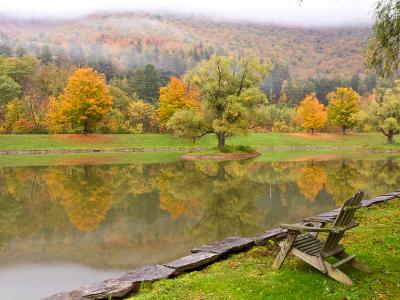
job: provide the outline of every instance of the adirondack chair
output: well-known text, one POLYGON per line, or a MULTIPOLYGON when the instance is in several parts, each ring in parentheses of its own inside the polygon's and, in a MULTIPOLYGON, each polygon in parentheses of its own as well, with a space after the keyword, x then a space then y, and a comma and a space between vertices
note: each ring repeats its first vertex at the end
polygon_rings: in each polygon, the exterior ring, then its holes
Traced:
POLYGON ((272 267, 277 270, 281 267, 287 255, 291 253, 332 278, 346 285, 352 285, 353 281, 344 273, 338 269, 340 265, 347 264, 354 268, 364 272, 370 272, 370 269, 364 264, 355 258, 357 256, 347 254, 343 246, 339 243, 345 231, 346 231, 359 225, 353 219, 354 213, 360 206, 364 194, 361 190, 344 203, 333 223, 325 227, 325 224, 317 222, 311 222, 303 224, 284 224, 281 226, 288 229, 287 239, 280 244, 281 249, 272 267), (317 235, 322 232, 328 233, 325 241, 318 240, 317 235), (331 264, 326 260, 331 257, 335 257, 337 261, 331 264))

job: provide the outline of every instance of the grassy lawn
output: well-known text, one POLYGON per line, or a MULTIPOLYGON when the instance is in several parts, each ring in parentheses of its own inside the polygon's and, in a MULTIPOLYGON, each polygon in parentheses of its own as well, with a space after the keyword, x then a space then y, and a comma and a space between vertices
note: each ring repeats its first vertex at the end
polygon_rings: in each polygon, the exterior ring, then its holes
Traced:
POLYGON ((356 282, 354 286, 344 286, 325 276, 298 259, 292 256, 287 259, 280 271, 272 271, 271 265, 276 255, 277 246, 272 244, 266 247, 256 247, 245 253, 234 255, 228 259, 212 265, 202 270, 185 274, 177 278, 144 284, 139 293, 130 299, 400 299, 400 200, 394 200, 385 204, 358 211, 356 215, 360 226, 348 232, 343 242, 348 252, 356 255, 375 271, 371 274, 365 274, 346 267, 340 267, 356 282))
MULTIPOLYGON (((93 148, 131 148, 136 147, 151 148, 174 147, 216 147, 216 138, 212 134, 201 139, 195 144, 187 139, 177 138, 171 135, 165 134, 133 134, 131 135, 90 135, 86 136, 80 135, 0 135, 0 149, 4 150, 19 149, 70 149, 93 148)), ((323 146, 356 147, 391 148, 400 148, 400 143, 392 145, 386 145, 385 137, 381 134, 377 133, 351 133, 344 136, 340 134, 314 134, 316 135, 302 134, 266 133, 253 133, 248 135, 239 136, 228 139, 227 143, 234 145, 248 145, 253 147, 288 146, 323 146)))

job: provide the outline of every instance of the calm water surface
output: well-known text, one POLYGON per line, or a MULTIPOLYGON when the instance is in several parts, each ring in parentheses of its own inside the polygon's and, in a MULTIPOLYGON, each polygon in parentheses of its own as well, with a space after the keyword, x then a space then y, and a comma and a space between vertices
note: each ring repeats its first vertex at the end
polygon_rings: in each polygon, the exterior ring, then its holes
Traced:
POLYGON ((38 299, 60 291, 69 290, 84 284, 122 275, 127 270, 144 265, 165 262, 187 254, 192 247, 234 235, 250 236, 282 223, 290 222, 331 209, 339 205, 357 189, 363 189, 368 197, 398 189, 400 181, 400 161, 397 156, 358 160, 347 159, 265 162, 259 161, 237 162, 196 162, 182 161, 158 164, 99 164, 93 165, 82 163, 67 166, 19 167, 0 167, 0 289, 3 300, 38 299))

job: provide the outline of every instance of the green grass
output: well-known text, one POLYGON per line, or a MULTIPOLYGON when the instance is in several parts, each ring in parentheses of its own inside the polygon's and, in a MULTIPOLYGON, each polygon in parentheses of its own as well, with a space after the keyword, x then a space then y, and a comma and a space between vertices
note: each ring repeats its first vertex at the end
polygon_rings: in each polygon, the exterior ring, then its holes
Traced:
MULTIPOLYGON (((216 147, 216 140, 215 136, 211 135, 204 137, 194 145, 190 140, 179 138, 166 134, 133 134, 131 135, 97 135, 81 136, 59 135, 0 135, 0 149, 16 150, 29 149, 67 149, 90 148, 128 148, 137 147, 150 148, 173 147, 216 147)), ((376 133, 351 133, 344 136, 340 134, 316 134, 315 136, 307 135, 296 135, 280 133, 252 133, 252 134, 234 137, 227 140, 227 143, 231 145, 240 145, 256 147, 305 146, 318 146, 327 147, 331 146, 340 147, 362 147, 385 148, 400 148, 400 143, 392 145, 385 145, 385 138, 382 134, 376 133)))
POLYGON ((361 225, 347 233, 343 242, 348 252, 356 255, 375 271, 371 274, 365 274, 347 267, 340 267, 356 282, 354 286, 344 286, 329 278, 293 256, 289 256, 280 271, 272 271, 271 265, 277 253, 277 246, 272 243, 266 247, 256 247, 247 252, 231 256, 229 259, 216 263, 202 270, 188 273, 174 279, 162 280, 157 282, 144 284, 138 294, 130 299, 257 299, 400 299, 400 200, 394 200, 383 205, 360 210, 357 214, 357 218, 361 225))

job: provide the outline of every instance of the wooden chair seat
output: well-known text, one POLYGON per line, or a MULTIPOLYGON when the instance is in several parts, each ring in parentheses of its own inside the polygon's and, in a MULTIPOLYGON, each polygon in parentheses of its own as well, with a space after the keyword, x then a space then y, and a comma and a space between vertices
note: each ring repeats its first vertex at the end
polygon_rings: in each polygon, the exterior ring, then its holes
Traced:
POLYGON ((324 244, 323 242, 317 239, 313 236, 308 234, 303 234, 297 236, 293 244, 293 247, 307 254, 315 256, 319 254, 321 251, 324 244))

